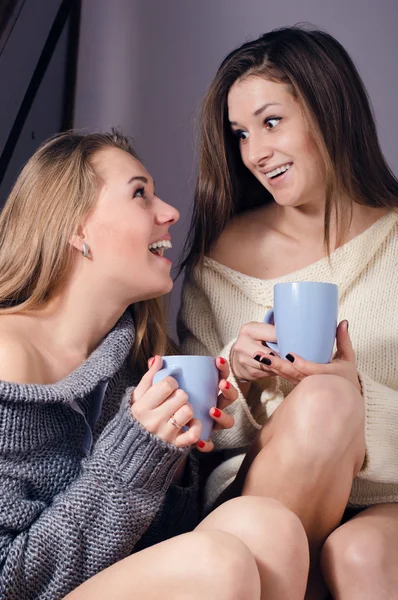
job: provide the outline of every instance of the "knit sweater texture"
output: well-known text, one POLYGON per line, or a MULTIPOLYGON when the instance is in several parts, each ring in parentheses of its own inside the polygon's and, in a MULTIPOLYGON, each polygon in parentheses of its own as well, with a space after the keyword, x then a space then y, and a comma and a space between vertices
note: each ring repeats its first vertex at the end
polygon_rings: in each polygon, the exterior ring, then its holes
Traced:
POLYGON ((127 312, 98 347, 81 366, 59 383, 45 385, 0 382, 0 600, 58 600, 95 574, 127 556, 137 549, 192 528, 196 522, 197 471, 195 461, 189 459, 186 486, 176 486, 171 483, 174 473, 190 450, 177 448, 149 433, 131 415, 130 398, 136 378, 131 367, 130 352, 134 337, 132 317, 127 312))
MULTIPOLYGON (((182 347, 185 354, 221 355, 229 359, 231 348, 242 324, 252 321, 262 321, 266 312, 273 304, 273 288, 276 283, 299 281, 331 282, 339 285, 339 320, 348 319, 366 410, 365 422, 366 458, 361 472, 354 480, 349 501, 350 506, 362 507, 387 502, 398 502, 398 226, 398 215, 392 212, 384 216, 364 232, 333 252, 329 260, 325 258, 297 271, 275 279, 263 280, 237 272, 209 258, 205 259, 202 274, 197 269, 184 285, 179 327, 182 347)), ((292 389, 292 385, 280 377, 270 377, 252 385, 247 398, 242 395, 227 409, 235 418, 235 428, 212 433, 216 449, 242 449, 230 453, 234 455, 215 469, 208 479, 205 492, 206 504, 210 506, 221 492, 234 478, 242 462, 245 452, 264 422, 275 410, 292 389)), ((229 380, 238 387, 232 373, 229 380)))

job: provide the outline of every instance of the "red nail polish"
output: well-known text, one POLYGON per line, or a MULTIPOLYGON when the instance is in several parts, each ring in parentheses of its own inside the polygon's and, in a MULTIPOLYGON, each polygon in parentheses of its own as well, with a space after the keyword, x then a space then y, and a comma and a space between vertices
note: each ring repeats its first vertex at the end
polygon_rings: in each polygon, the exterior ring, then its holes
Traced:
POLYGON ((219 418, 221 416, 221 412, 218 408, 214 408, 214 409, 213 413, 214 417, 219 418))
POLYGON ((225 389, 227 389, 227 391, 230 387, 230 383, 227 381, 225 381, 225 389))
POLYGON ((220 357, 219 356, 219 360, 222 365, 224 365, 226 362, 224 358, 220 357))
POLYGON ((154 357, 150 359, 149 360, 148 362, 149 368, 151 368, 155 360, 155 357, 154 357))
POLYGON ((201 440, 200 439, 197 443, 198 447, 200 448, 204 448, 205 446, 205 442, 201 440))

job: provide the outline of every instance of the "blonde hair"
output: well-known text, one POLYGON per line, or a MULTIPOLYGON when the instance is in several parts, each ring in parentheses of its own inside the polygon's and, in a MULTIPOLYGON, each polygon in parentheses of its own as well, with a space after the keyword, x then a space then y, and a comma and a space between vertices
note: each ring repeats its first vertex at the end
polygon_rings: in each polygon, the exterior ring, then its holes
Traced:
MULTIPOLYGON (((0 215, 0 314, 15 313, 39 308, 50 299, 68 275, 73 251, 70 240, 84 218, 94 206, 103 182, 95 168, 94 159, 98 152, 107 148, 118 148, 131 154, 134 158, 138 158, 128 139, 115 129, 110 133, 84 134, 80 132, 70 131, 56 135, 43 143, 23 168, 0 215)), ((165 354, 167 343, 164 312, 159 298, 134 304, 130 308, 136 325, 136 336, 132 357, 142 370, 146 368, 147 359, 154 354, 165 354)))

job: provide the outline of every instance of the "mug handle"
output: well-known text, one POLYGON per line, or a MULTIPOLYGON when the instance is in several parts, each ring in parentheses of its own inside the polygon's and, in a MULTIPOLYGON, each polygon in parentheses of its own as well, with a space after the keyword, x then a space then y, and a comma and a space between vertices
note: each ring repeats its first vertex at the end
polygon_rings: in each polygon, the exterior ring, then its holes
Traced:
MULTIPOLYGON (((272 308, 267 311, 263 321, 265 324, 269 324, 274 325, 274 308, 272 308)), ((266 345, 273 350, 274 350, 279 354, 280 354, 279 349, 277 343, 270 342, 266 341, 266 345)))
POLYGON ((161 369, 161 370, 156 372, 153 378, 153 384, 155 384, 161 381, 168 376, 174 376, 177 378, 182 375, 182 370, 181 368, 177 366, 172 366, 174 367, 165 368, 161 369))

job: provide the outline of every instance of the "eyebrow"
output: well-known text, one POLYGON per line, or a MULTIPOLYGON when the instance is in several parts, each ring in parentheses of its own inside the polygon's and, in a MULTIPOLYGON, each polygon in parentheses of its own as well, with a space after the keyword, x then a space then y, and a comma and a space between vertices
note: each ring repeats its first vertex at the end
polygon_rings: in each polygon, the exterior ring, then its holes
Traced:
MULTIPOLYGON (((279 105, 280 107, 281 103, 275 102, 270 102, 265 104, 254 112, 253 115, 254 116, 258 116, 271 106, 279 105)), ((238 123, 236 122, 232 122, 231 120, 230 125, 233 126, 238 125, 238 123)))
POLYGON ((127 185, 129 185, 133 182, 137 180, 142 182, 148 184, 148 179, 144 176, 134 176, 128 181, 127 185))

